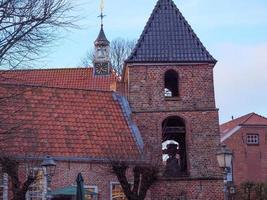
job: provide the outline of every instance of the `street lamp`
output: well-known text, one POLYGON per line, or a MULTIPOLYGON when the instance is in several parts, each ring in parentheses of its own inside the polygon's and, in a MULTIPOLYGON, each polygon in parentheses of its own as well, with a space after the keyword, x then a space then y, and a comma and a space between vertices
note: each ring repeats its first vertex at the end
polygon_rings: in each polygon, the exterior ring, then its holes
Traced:
POLYGON ((232 164, 233 155, 232 151, 227 148, 225 144, 223 144, 222 143, 221 148, 216 154, 219 165, 224 171, 224 200, 227 200, 228 198, 227 180, 227 177, 228 169, 231 168, 232 164))
POLYGON ((56 163, 52 157, 48 156, 46 156, 41 164, 41 166, 43 170, 45 177, 46 175, 47 181, 47 198, 48 200, 51 199, 51 188, 50 188, 52 176, 54 176, 56 168, 56 163))

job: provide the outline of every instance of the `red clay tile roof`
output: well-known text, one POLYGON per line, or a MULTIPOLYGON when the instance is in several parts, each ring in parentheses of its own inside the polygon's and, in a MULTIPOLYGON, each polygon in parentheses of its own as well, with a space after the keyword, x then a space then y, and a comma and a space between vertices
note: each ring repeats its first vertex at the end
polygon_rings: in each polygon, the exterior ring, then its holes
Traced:
POLYGON ((114 90, 116 82, 117 76, 116 78, 115 72, 107 76, 94 76, 93 72, 93 68, 63 68, 61 69, 42 69, 24 70, 0 71, 0 82, 20 84, 29 85, 43 86, 65 88, 79 89, 102 90, 107 91, 114 90))
POLYGON ((246 115, 245 115, 220 125, 220 129, 221 135, 223 135, 225 134, 236 127, 237 126, 242 125, 240 126, 249 125, 267 125, 267 118, 264 117, 255 113, 250 113, 246 115))
POLYGON ((85 158, 98 159, 123 159, 127 160, 140 158, 140 150, 133 133, 118 99, 114 98, 114 92, 108 91, 96 91, 42 87, 32 86, 20 86, 12 84, 0 84, 0 92, 2 99, 0 105, 0 142, 0 148, 7 153, 18 156, 22 156, 25 154, 29 156, 38 156, 51 155, 55 157, 85 158))

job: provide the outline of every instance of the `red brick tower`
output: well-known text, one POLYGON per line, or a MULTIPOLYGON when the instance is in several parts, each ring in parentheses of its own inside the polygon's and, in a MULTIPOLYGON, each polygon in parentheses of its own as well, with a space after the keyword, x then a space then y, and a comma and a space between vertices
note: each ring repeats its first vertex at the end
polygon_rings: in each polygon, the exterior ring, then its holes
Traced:
POLYGON ((193 31, 172 0, 159 0, 133 52, 126 62, 124 74, 125 91, 136 121, 144 140, 147 157, 160 164, 162 171, 159 181, 151 188, 151 196, 153 200, 174 199, 199 199, 206 200, 223 199, 221 173, 216 160, 216 150, 220 141, 218 117, 218 110, 215 105, 213 75, 213 71, 216 61, 209 53, 193 31), (170 156, 171 145, 175 156, 170 156))

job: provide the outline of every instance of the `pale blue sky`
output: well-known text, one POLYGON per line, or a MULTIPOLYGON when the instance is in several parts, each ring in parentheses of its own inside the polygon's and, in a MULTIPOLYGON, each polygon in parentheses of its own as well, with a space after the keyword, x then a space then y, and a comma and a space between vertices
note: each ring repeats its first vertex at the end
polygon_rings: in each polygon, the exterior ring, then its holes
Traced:
MULTIPOLYGON (((224 122, 230 120, 231 116, 237 117, 250 112, 255 112, 267 116, 267 6, 267 0, 174 0, 174 1, 203 43, 214 57, 219 61, 215 68, 215 86, 217 106, 220 110, 220 122, 224 122)), ((51 49, 51 54, 47 57, 43 67, 74 67, 79 65, 81 59, 88 49, 92 48, 93 42, 99 33, 99 19, 95 16, 99 15, 99 8, 100 0, 75 0, 76 13, 79 13, 80 19, 79 23, 81 29, 71 31, 64 34, 64 38, 57 42, 57 46, 51 49)), ((106 34, 109 40, 119 37, 130 39, 137 39, 141 33, 146 22, 156 4, 156 0, 105 0, 105 13, 107 16, 104 21, 106 34)))

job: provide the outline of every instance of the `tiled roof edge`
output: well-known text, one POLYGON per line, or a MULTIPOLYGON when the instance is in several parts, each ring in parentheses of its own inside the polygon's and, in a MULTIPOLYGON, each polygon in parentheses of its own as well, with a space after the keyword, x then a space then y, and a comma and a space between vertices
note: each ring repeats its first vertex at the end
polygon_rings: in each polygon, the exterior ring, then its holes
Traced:
POLYGON ((236 127, 232 129, 226 133, 222 136, 221 137, 221 142, 223 142, 237 132, 241 127, 242 126, 236 126, 236 127))
POLYGON ((177 6, 173 1, 174 0, 171 0, 172 3, 178 11, 180 15, 181 19, 182 18, 189 28, 188 30, 191 35, 196 38, 197 41, 201 47, 201 48, 205 53, 207 57, 209 57, 210 62, 213 63, 217 63, 217 61, 210 53, 206 47, 201 41, 197 34, 195 32, 192 27, 183 15, 177 6))
POLYGON ((29 68, 23 69, 24 68, 11 70, 9 69, 0 69, 0 72, 22 72, 26 71, 24 72, 29 71, 49 71, 64 70, 78 70, 93 69, 93 66, 89 66, 85 67, 68 67, 64 68, 66 67, 52 68, 31 68, 33 69, 29 68))
POLYGON ((153 64, 159 64, 157 63, 164 64, 211 64, 215 65, 218 61, 217 60, 211 61, 184 61, 180 60, 182 61, 152 61, 154 60, 148 61, 139 61, 125 60, 124 62, 127 64, 139 63, 143 64, 141 63, 148 64, 146 63, 153 64))
MULTIPOLYGON (((59 156, 53 156, 53 159, 56 161, 65 161, 80 162, 97 163, 106 163, 108 164, 112 162, 117 162, 117 160, 113 160, 109 158, 105 158, 99 157, 100 158, 90 157, 77 157, 59 156)), ((43 160, 44 158, 45 157, 39 156, 13 156, 15 157, 10 156, 13 158, 19 160, 43 160)), ((142 159, 120 159, 120 162, 126 162, 130 164, 140 163, 144 163, 144 160, 142 159)))
POLYGON ((154 15, 158 9, 159 5, 160 5, 158 1, 157 3, 152 11, 152 12, 149 17, 147 22, 146 23, 146 24, 139 38, 138 39, 136 44, 134 48, 131 53, 125 61, 125 63, 128 63, 133 60, 134 56, 134 55, 137 51, 138 47, 145 36, 146 32, 146 31, 149 27, 154 16, 154 15))
POLYGON ((137 126, 133 121, 131 116, 132 112, 129 104, 126 98, 122 96, 117 93, 114 92, 113 95, 112 94, 114 100, 118 101, 121 107, 126 120, 133 136, 137 144, 138 148, 141 154, 143 151, 144 147, 144 143, 140 132, 137 126))

